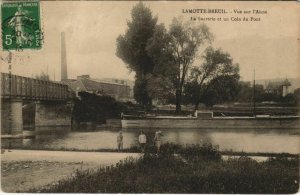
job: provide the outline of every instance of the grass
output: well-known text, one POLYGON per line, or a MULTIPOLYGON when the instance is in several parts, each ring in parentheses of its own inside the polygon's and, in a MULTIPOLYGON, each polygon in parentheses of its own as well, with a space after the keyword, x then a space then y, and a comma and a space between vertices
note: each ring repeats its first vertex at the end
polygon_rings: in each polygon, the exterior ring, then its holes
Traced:
POLYGON ((201 146, 197 145, 184 147, 172 144, 164 144, 161 149, 161 153, 157 155, 153 153, 152 148, 147 148, 144 156, 138 159, 128 158, 120 162, 113 166, 106 167, 102 167, 95 171, 90 170, 84 171, 77 171, 75 176, 62 180, 56 185, 46 188, 29 190, 30 192, 65 193, 168 193, 289 193, 296 193, 299 188, 299 158, 276 157, 264 162, 257 162, 245 156, 236 159, 222 160, 221 155, 217 148, 210 145, 205 145, 201 146))

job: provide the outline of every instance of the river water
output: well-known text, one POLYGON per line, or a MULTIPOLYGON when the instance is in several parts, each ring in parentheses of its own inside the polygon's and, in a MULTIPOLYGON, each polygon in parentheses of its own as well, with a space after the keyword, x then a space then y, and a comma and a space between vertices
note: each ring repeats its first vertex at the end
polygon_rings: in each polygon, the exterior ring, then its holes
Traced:
MULTIPOLYGON (((230 130, 230 129, 223 130, 217 129, 202 130, 196 129, 170 129, 166 130, 162 130, 163 136, 162 143, 170 142, 184 145, 187 144, 197 144, 210 143, 214 145, 218 145, 221 151, 230 150, 234 151, 255 152, 270 152, 279 153, 283 152, 297 154, 295 153, 300 153, 300 130, 294 129, 293 130, 287 129, 274 130, 248 129, 247 130, 237 129, 230 130)), ((114 149, 117 147, 116 140, 120 129, 91 130, 73 131, 66 129, 53 129, 49 128, 47 131, 37 132, 35 137, 24 139, 18 139, 10 141, 11 145, 18 148, 26 147, 27 148, 31 146, 35 148, 64 149, 82 149, 86 150, 105 149, 114 149)), ((138 144, 138 137, 140 130, 133 129, 131 130, 123 130, 124 142, 124 148, 128 148, 134 145, 138 144)), ((153 141, 155 130, 143 129, 150 145, 153 141)), ((2 145, 8 145, 8 140, 2 139, 2 145)))

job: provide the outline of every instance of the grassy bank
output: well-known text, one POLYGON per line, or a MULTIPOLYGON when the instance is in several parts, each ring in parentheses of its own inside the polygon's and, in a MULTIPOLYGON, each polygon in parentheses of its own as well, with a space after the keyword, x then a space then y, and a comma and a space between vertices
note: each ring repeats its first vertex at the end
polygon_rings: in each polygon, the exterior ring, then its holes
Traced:
POLYGON ((299 187, 299 158, 295 158, 289 159, 284 157, 270 158, 268 161, 259 163, 245 156, 238 159, 222 160, 221 155, 217 148, 210 145, 182 147, 177 145, 167 144, 162 146, 161 154, 157 155, 148 150, 143 157, 137 159, 129 158, 120 162, 114 166, 100 168, 96 171, 77 171, 73 177, 60 181, 57 185, 42 189, 33 189, 29 192, 62 192, 85 193, 296 193, 299 187))

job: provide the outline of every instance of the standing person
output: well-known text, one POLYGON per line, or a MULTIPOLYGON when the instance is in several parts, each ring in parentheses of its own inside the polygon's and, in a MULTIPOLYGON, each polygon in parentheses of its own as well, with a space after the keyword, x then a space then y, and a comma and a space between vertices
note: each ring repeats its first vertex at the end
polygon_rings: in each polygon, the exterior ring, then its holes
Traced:
POLYGON ((122 131, 120 131, 118 136, 117 139, 118 151, 121 152, 119 151, 123 150, 123 138, 122 131))
POLYGON ((147 142, 146 136, 143 132, 142 130, 139 136, 139 142, 142 152, 145 152, 146 140, 147 142))
POLYGON ((154 142, 155 140, 155 145, 157 149, 157 155, 160 151, 161 143, 161 138, 163 135, 161 131, 156 131, 155 133, 154 142))
POLYGON ((18 5, 17 11, 16 11, 14 16, 12 17, 8 23, 8 25, 15 28, 16 36, 16 42, 18 47, 22 47, 22 45, 27 44, 32 41, 32 37, 31 39, 28 35, 27 36, 24 29, 25 23, 29 21, 33 21, 33 19, 29 17, 29 12, 24 10, 23 9, 22 5, 18 5))

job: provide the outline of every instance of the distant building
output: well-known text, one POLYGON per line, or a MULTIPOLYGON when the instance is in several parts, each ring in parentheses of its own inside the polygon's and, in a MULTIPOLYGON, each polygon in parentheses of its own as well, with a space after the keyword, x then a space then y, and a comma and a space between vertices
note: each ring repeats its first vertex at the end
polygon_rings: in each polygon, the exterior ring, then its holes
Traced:
MULTIPOLYGON (((298 78, 281 78, 267 79, 263 79, 254 81, 256 82, 256 84, 264 85, 263 86, 263 87, 265 91, 269 84, 270 83, 280 83, 286 81, 284 80, 288 80, 288 82, 292 85, 288 86, 287 91, 289 93, 293 93, 296 89, 300 88, 300 77, 296 77, 298 78)), ((254 82, 251 82, 251 86, 253 83, 254 82)))
POLYGON ((289 92, 290 94, 289 88, 291 85, 291 84, 286 78, 285 80, 279 81, 272 81, 268 82, 268 84, 266 86, 265 91, 268 93, 270 93, 282 96, 283 97, 285 97, 289 92))
POLYGON ((67 56, 66 47, 65 38, 65 34, 63 31, 61 34, 61 81, 66 80, 68 79, 67 68, 67 56))
POLYGON ((134 81, 127 79, 123 79, 109 78, 105 78, 103 79, 99 79, 98 81, 113 83, 121 84, 129 86, 130 92, 129 91, 130 97, 134 97, 133 86, 134 88, 134 81))
POLYGON ((70 79, 62 81, 64 83, 68 85, 76 94, 78 97, 78 92, 86 92, 93 93, 99 95, 107 95, 112 97, 119 101, 134 101, 132 93, 131 94, 132 88, 125 82, 122 83, 105 81, 102 80, 90 78, 90 76, 88 75, 80 75, 82 76, 78 76, 76 80, 74 79, 70 79))

